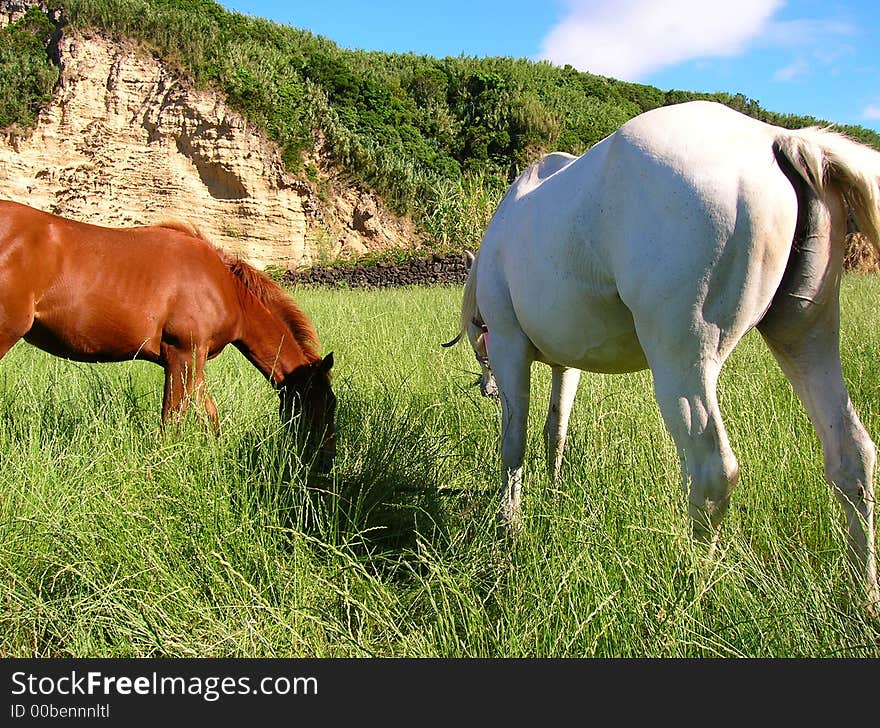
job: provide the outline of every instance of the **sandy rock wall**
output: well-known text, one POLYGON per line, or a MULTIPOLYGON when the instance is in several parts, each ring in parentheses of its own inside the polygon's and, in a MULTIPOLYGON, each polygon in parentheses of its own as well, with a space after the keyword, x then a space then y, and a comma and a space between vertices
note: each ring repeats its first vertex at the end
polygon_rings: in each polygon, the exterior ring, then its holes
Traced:
POLYGON ((321 204, 309 183, 286 172, 278 149, 258 133, 244 118, 232 111, 216 93, 197 91, 139 45, 91 34, 64 34, 59 43, 62 75, 51 105, 40 114, 35 130, 23 136, 12 129, 0 136, 0 196, 71 218, 111 226, 150 224, 171 217, 193 221, 219 246, 238 253, 259 267, 278 266, 291 269, 343 255, 412 244, 413 228, 397 220, 377 228, 379 202, 359 189, 342 190, 329 209, 321 204), (364 209, 369 208, 373 226, 364 224, 364 209))

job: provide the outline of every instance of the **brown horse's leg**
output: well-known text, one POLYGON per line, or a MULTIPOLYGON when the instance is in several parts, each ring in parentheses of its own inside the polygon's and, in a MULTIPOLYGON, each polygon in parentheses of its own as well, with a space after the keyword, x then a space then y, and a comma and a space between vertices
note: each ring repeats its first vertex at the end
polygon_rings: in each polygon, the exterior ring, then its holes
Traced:
POLYGON ((177 420, 181 420, 188 406, 188 398, 186 392, 189 387, 188 383, 191 367, 185 356, 175 349, 168 348, 163 354, 163 365, 165 369, 165 383, 161 418, 163 426, 167 425, 172 413, 177 420))
POLYGON ((177 419, 182 419, 192 399, 203 409, 215 433, 219 434, 219 419, 217 409, 205 386, 204 374, 208 351, 203 347, 197 347, 194 351, 186 352, 168 346, 163 356, 166 374, 162 414, 162 421, 164 426, 172 412, 177 419))
POLYGON ((0 359, 8 353, 8 352, 21 337, 11 339, 13 338, 5 339, 7 338, 0 339, 0 359))
POLYGON ((202 387, 203 400, 202 404, 209 421, 216 435, 220 435, 220 425, 218 411, 215 404, 209 394, 206 387, 202 387))
POLYGON ((193 387, 194 394, 196 403, 204 412, 215 434, 219 435, 220 427, 218 412, 205 384, 204 371, 206 357, 198 357, 197 366, 193 387))
POLYGON ((7 300, 0 303, 0 359, 4 356, 18 341, 28 333, 34 323, 34 304, 32 295, 21 299, 16 303, 7 300))

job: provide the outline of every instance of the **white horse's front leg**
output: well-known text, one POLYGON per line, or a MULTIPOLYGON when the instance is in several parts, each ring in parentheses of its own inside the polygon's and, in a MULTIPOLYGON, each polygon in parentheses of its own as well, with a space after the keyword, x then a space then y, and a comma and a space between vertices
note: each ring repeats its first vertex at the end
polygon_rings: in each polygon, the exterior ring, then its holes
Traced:
POLYGON ((548 411, 544 429, 545 446, 548 472, 553 481, 557 480, 560 472, 567 434, 570 415, 581 373, 580 369, 552 366, 552 384, 548 411))
POLYGON ((530 390, 530 345, 524 340, 498 336, 493 333, 493 341, 490 353, 492 370, 494 371, 499 390, 502 407, 501 455, 502 461, 502 500, 499 517, 502 524, 514 530, 521 528, 521 496, 523 480, 523 465, 525 450, 530 390))

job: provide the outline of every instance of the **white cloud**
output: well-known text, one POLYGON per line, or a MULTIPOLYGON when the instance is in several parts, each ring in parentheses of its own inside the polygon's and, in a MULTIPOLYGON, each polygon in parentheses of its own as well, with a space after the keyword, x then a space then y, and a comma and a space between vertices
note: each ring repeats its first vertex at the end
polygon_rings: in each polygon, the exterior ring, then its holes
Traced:
POLYGON ((742 52, 750 42, 768 30, 772 16, 783 5, 783 0, 740 0, 736 2, 705 0, 668 0, 664 3, 653 0, 565 0, 566 14, 542 41, 540 57, 559 65, 569 64, 581 70, 628 80, 637 80, 653 70, 692 59, 736 55, 742 52))
POLYGON ((873 104, 875 105, 870 105, 865 108, 862 113, 862 118, 866 120, 880 120, 880 104, 873 104))
POLYGON ((763 35, 765 40, 775 46, 801 48, 808 45, 817 47, 817 51, 837 55, 841 49, 824 47, 832 36, 851 35, 857 32, 856 28, 849 22, 831 19, 795 19, 793 20, 774 20, 768 23, 763 35))
POLYGON ((773 76, 774 80, 786 82, 791 81, 806 74, 809 70, 809 64, 802 58, 796 58, 793 62, 786 66, 777 70, 773 76))

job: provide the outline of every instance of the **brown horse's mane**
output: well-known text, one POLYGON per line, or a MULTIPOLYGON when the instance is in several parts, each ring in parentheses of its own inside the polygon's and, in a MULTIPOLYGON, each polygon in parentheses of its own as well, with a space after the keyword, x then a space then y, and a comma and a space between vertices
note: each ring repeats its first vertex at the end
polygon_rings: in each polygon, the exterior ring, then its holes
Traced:
POLYGON ((210 243, 210 242, 198 226, 191 222, 177 219, 166 219, 157 223, 156 227, 174 230, 210 243))
POLYGON ((284 289, 267 275, 247 263, 238 256, 225 252, 212 243, 195 224, 187 221, 175 220, 164 220, 157 226, 175 230, 202 240, 212 245, 230 271, 248 292, 282 320, 291 330, 307 358, 316 360, 320 358, 317 352, 319 345, 317 334, 312 323, 303 311, 284 289))

